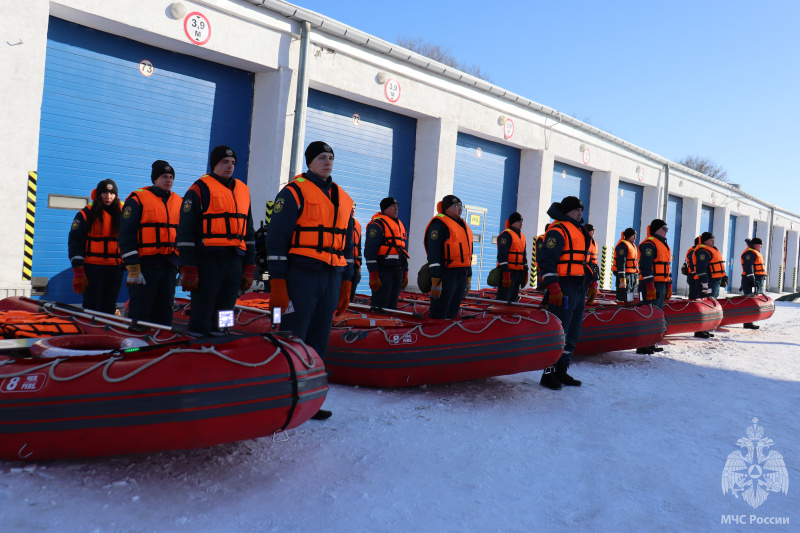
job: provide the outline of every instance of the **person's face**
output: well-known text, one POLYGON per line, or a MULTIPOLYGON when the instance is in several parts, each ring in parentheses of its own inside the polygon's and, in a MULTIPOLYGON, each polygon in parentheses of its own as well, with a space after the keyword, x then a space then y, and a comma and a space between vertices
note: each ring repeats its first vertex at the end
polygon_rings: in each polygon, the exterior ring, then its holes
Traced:
POLYGON ((523 223, 522 219, 511 224, 511 227, 517 230, 521 230, 523 225, 523 223))
POLYGON ((155 180, 154 185, 158 188, 165 191, 171 191, 174 183, 174 175, 170 173, 164 173, 155 180))
POLYGON ((221 176, 227 178, 231 178, 234 171, 236 160, 232 157, 225 157, 218 162, 212 170, 216 175, 221 176))
POLYGON ((627 241, 633 244, 635 241, 637 235, 635 233, 633 234, 627 238, 627 241))
POLYGON ((711 238, 704 242, 703 244, 710 247, 713 247, 715 243, 715 238, 711 238))
POLYGON ((106 206, 110 206, 114 201, 116 197, 116 194, 112 192, 108 191, 105 191, 101 193, 101 199, 105 207, 106 206))
POLYGON ((755 244, 751 246, 753 249, 760 252, 762 248, 763 244, 755 244))
POLYGON ((578 208, 566 213, 567 217, 575 221, 576 222, 580 222, 582 218, 583 208, 578 208))
POLYGON ((595 230, 592 230, 588 232, 591 238, 592 236, 592 239, 595 233, 595 230))
POLYGON ((323 152, 313 159, 308 166, 309 170, 321 178, 326 179, 331 175, 333 167, 334 155, 328 152, 323 152))
POLYGON ((453 218, 460 218, 462 213, 463 207, 461 203, 455 203, 449 207, 445 210, 445 214, 453 218))
POLYGON ((386 215, 392 218, 396 219, 398 215, 398 204, 396 203, 386 208, 383 212, 386 215))
POLYGON ((665 238, 668 230, 668 226, 664 226, 660 228, 654 233, 658 236, 665 238))

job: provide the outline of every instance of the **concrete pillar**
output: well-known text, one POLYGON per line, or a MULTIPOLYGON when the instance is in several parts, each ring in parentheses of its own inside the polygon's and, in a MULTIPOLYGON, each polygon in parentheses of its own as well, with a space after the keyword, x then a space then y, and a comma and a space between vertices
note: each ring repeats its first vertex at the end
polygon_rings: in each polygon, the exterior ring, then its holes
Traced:
POLYGON ((639 239, 639 243, 648 237, 647 229, 653 219, 660 218, 661 206, 661 196, 658 187, 645 186, 643 194, 641 228, 637 228, 639 239))
POLYGON ((786 257, 786 272, 784 276, 784 283, 783 290, 789 292, 796 292, 798 285, 798 265, 800 246, 800 230, 788 230, 788 237, 786 257))
POLYGON ((598 172, 592 172, 591 183, 590 212, 583 217, 596 228, 594 237, 598 247, 598 261, 600 268, 601 278, 599 282, 601 288, 610 288, 611 272, 614 247, 619 236, 615 233, 617 210, 619 179, 618 175, 612 172, 598 172), (602 267, 605 258, 605 268, 602 267))
MULTIPOLYGON (((292 121, 285 118, 293 113, 294 96, 293 71, 282 66, 279 70, 255 74, 252 128, 251 129, 250 154, 248 173, 248 183, 251 193, 251 205, 256 230, 265 216, 265 202, 274 199, 281 187, 294 177, 288 175, 291 151, 292 121)), ((334 180, 336 169, 334 164, 334 180)))
POLYGON ((782 272, 784 253, 784 241, 786 234, 786 228, 779 226, 773 226, 773 233, 771 241, 771 249, 767 251, 770 255, 770 263, 768 269, 767 290, 774 292, 782 292, 782 272))
POLYGON ((517 208, 524 220, 524 230, 531 241, 538 235, 542 233, 550 219, 546 212, 551 204, 551 198, 554 162, 554 154, 545 150, 521 150, 521 156, 517 208))
POLYGON ((736 235, 736 239, 734 243, 734 260, 733 279, 731 279, 729 288, 733 288, 730 292, 736 292, 741 283, 742 266, 741 265, 741 257, 747 247, 745 242, 745 238, 750 239, 752 236, 752 217, 744 215, 737 215, 736 235))
MULTIPOLYGON (((715 241, 715 245, 721 254, 723 259, 727 263, 728 257, 728 250, 732 243, 729 242, 729 222, 730 211, 728 207, 716 206, 714 210, 714 218, 713 222, 715 241)), ((720 288, 720 293, 729 293, 736 290, 731 280, 729 280, 728 288, 720 288)), ((727 272, 727 264, 726 265, 727 272)))
POLYGON ((456 146, 458 130, 456 121, 445 119, 427 118, 417 120, 415 161, 411 211, 410 216, 408 250, 410 254, 409 265, 409 280, 411 288, 416 288, 416 275, 419 269, 427 261, 424 246, 424 232, 430 219, 436 214, 436 205, 444 196, 453 192, 456 146))
MULTIPOLYGON (((700 233, 701 208, 702 204, 701 200, 697 198, 683 198, 680 244, 677 251, 678 259, 678 268, 684 263, 687 252, 694 244, 694 240, 700 233)), ((677 283, 680 294, 688 295, 688 284, 685 276, 681 274, 677 276, 677 283)), ((676 250, 672 252, 676 255, 676 250)))

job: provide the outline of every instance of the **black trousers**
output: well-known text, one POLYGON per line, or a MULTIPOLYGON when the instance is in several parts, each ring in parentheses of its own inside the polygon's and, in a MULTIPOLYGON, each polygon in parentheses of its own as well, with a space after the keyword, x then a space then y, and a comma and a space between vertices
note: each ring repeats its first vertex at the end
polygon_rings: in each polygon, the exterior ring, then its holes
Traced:
POLYGON ((467 288, 467 281, 466 268, 455 268, 445 269, 442 275, 442 287, 441 296, 431 302, 429 317, 436 319, 454 319, 458 317, 460 305, 465 295, 467 288))
POLYGON ((115 314, 117 300, 121 286, 123 276, 125 271, 123 267, 119 266, 84 264, 84 270, 87 278, 88 284, 83 295, 83 308, 98 311, 109 314, 115 314))
POLYGON ((141 266, 141 273, 145 280, 146 285, 130 285, 129 290, 130 297, 129 310, 129 317, 134 320, 150 322, 171 326, 173 317, 173 307, 178 267, 169 263, 164 263, 156 266, 141 266))
POLYGON ((378 270, 381 288, 376 291, 372 290, 371 306, 386 309, 397 309, 397 305, 403 277, 403 272, 402 268, 387 268, 378 270))
POLYGON ((190 332, 205 334, 218 330, 217 321, 217 311, 222 310, 234 309, 239 291, 243 269, 243 258, 233 254, 221 256, 200 256, 198 262, 198 288, 191 293, 191 313, 188 328, 190 332))

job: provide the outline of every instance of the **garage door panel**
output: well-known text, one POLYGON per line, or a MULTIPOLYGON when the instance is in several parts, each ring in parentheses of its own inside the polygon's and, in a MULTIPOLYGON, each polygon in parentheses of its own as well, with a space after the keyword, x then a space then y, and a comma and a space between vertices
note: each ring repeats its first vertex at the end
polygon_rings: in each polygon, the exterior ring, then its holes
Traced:
POLYGON ((637 231, 636 246, 641 240, 640 230, 642 222, 642 203, 644 191, 644 187, 624 182, 620 182, 618 186, 617 210, 617 214, 614 238, 615 242, 619 239, 622 232, 630 226, 637 231))
POLYGON ((551 202, 559 202, 564 198, 568 196, 575 196, 579 198, 584 205, 584 217, 588 216, 590 211, 591 179, 591 172, 587 170, 556 161, 554 165, 552 190, 551 195, 551 202))

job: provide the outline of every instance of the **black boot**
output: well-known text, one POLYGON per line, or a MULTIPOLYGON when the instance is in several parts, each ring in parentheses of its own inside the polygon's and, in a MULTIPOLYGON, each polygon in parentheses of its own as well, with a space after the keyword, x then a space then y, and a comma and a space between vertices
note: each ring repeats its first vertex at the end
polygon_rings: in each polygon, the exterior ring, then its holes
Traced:
POLYGON ((575 379, 567 374, 567 370, 571 364, 568 362, 564 362, 560 361, 555 364, 556 371, 556 375, 559 381, 562 385, 571 386, 581 386, 581 381, 575 379))
POLYGON ((654 353, 664 352, 664 349, 656 345, 655 345, 651 347, 654 353))
POLYGON ((650 355, 654 354, 654 350, 652 346, 648 346, 648 347, 637 348, 636 353, 639 354, 646 355, 650 355))
POLYGON ((756 330, 760 329, 760 326, 756 325, 753 323, 744 323, 743 326, 746 329, 751 329, 756 330))
POLYGON ((708 338, 712 338, 716 336, 715 335, 709 331, 706 331, 706 334, 710 337, 708 338))
POLYGON ((317 413, 314 414, 311 418, 315 420, 325 420, 331 417, 332 415, 332 411, 321 409, 319 409, 317 413))
POLYGON ((556 374, 556 370, 554 366, 550 366, 545 369, 541 378, 540 383, 543 386, 552 390, 561 390, 562 386, 556 374))
POLYGON ((698 331, 694 333, 694 337, 706 339, 710 338, 709 334, 705 331, 698 331))

